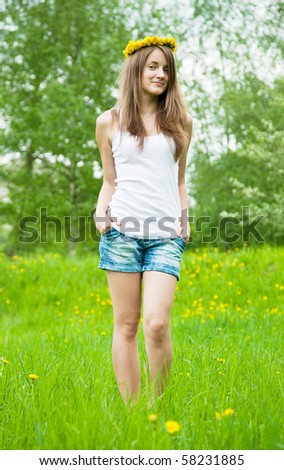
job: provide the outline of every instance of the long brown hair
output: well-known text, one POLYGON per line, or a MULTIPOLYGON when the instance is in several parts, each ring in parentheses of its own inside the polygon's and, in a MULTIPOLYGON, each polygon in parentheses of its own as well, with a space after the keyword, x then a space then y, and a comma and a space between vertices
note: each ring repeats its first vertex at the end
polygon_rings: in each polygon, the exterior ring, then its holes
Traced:
POLYGON ((177 77, 175 61, 173 54, 169 47, 157 45, 143 48, 127 58, 123 66, 120 78, 120 96, 117 103, 118 108, 114 109, 113 114, 122 130, 126 130, 131 134, 139 138, 139 145, 142 150, 146 133, 140 113, 140 107, 142 100, 142 75, 148 57, 156 46, 162 50, 166 58, 168 66, 168 84, 167 89, 163 94, 158 97, 158 108, 156 118, 156 123, 158 131, 163 133, 167 136, 174 139, 176 146, 175 159, 178 159, 186 143, 186 135, 184 127, 187 117, 187 112, 183 97, 177 77))

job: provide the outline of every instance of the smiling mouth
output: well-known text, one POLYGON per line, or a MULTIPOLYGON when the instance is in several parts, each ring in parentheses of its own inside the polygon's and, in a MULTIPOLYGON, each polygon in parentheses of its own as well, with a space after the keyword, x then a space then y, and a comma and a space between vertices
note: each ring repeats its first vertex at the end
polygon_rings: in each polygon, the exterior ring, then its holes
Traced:
POLYGON ((151 83, 161 86, 165 85, 163 84, 165 83, 158 82, 153 82, 151 83))

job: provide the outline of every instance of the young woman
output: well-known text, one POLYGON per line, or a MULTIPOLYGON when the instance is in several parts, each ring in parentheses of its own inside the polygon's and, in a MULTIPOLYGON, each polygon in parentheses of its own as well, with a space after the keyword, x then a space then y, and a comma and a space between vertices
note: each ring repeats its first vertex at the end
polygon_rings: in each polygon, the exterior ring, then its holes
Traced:
POLYGON ((112 353, 114 370, 120 392, 125 402, 137 400, 140 392, 140 367, 138 354, 137 335, 141 312, 143 303, 143 328, 152 392, 159 396, 168 381, 172 357, 172 350, 169 323, 176 285, 179 278, 181 256, 189 237, 188 210, 188 199, 185 174, 187 154, 191 138, 192 121, 187 112, 177 79, 174 55, 176 44, 175 38, 160 38, 155 36, 136 41, 130 41, 123 52, 126 57, 121 76, 120 97, 116 107, 103 113, 97 118, 96 137, 101 156, 104 177, 97 204, 95 219, 97 228, 101 234, 99 267, 105 270, 112 300, 114 316, 114 327, 112 353))

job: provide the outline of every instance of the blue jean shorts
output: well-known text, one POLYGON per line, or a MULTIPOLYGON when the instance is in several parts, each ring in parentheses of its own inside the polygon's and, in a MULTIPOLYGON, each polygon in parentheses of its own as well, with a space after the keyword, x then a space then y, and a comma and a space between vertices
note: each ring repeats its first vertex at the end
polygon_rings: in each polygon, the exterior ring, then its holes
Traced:
POLYGON ((99 268, 107 270, 122 272, 134 272, 157 271, 167 273, 175 276, 179 281, 180 275, 180 265, 182 254, 186 244, 182 237, 158 239, 144 239, 131 237, 119 231, 112 226, 111 229, 101 235, 99 250, 100 252, 100 259, 99 268))

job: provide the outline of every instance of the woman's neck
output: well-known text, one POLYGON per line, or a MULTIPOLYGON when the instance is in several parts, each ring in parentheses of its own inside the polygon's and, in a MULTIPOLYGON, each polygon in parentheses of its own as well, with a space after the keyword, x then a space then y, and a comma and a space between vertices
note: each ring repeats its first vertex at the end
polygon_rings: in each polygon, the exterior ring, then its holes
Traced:
POLYGON ((157 111, 157 107, 149 107, 151 106, 142 108, 141 113, 141 117, 144 127, 147 136, 148 135, 154 135, 158 133, 159 131, 156 120, 157 111))
POLYGON ((158 101, 157 97, 149 96, 148 97, 147 95, 143 97, 143 100, 140 107, 140 113, 142 117, 145 116, 156 116, 157 111, 158 107, 158 101))

